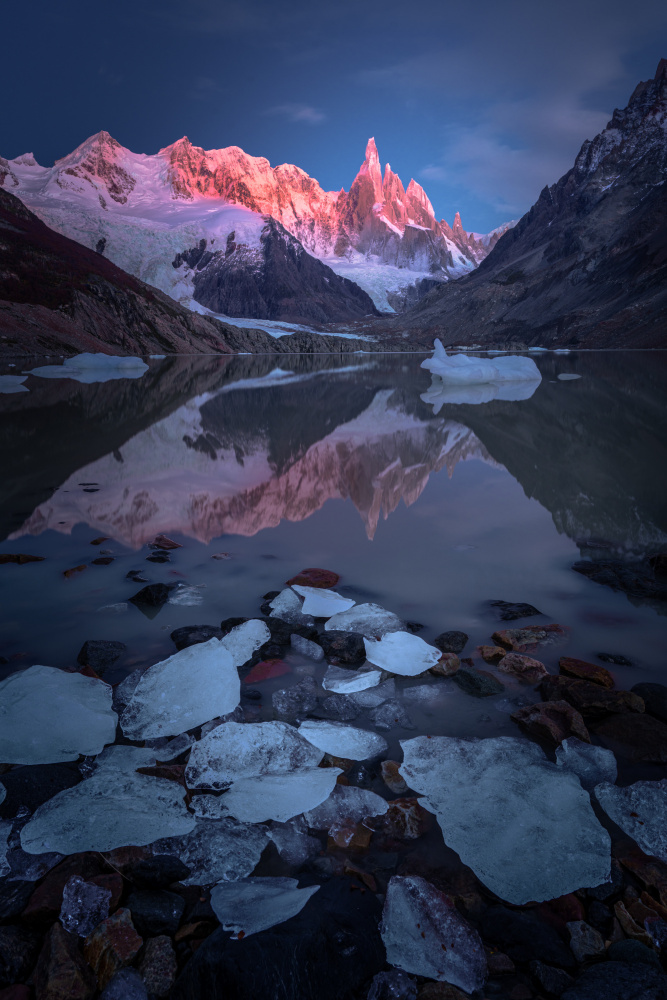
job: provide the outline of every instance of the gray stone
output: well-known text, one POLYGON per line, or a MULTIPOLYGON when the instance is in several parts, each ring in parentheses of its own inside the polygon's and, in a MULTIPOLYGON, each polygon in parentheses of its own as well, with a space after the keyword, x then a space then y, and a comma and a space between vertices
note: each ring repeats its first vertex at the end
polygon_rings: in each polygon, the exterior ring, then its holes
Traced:
POLYGON ((496 695, 504 691, 504 685, 490 673, 462 665, 453 676, 453 680, 468 694, 481 698, 496 695))
POLYGON ((143 980, 139 972, 133 968, 124 968, 114 975, 100 996, 100 1000, 148 1000, 148 994, 143 980))

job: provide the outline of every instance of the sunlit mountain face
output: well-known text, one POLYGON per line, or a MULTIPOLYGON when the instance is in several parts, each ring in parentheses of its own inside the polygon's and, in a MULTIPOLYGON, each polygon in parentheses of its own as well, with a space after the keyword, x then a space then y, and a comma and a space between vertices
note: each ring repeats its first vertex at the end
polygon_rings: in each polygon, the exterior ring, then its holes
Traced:
POLYGON ((374 139, 369 140, 363 162, 348 191, 327 192, 301 169, 291 163, 272 167, 265 158, 250 156, 237 146, 206 151, 183 138, 153 155, 135 154, 101 131, 51 167, 41 167, 29 153, 10 161, 0 159, 0 184, 23 200, 52 228, 106 255, 119 266, 194 308, 209 308, 215 313, 262 318, 265 310, 247 294, 220 299, 216 277, 222 268, 228 285, 230 269, 257 270, 266 254, 266 228, 269 217, 308 254, 325 262, 336 273, 357 283, 383 312, 401 311, 437 282, 444 282, 473 270, 495 244, 507 225, 487 234, 465 232, 458 212, 452 224, 437 218, 425 191, 414 179, 405 187, 388 163, 383 172, 374 139))

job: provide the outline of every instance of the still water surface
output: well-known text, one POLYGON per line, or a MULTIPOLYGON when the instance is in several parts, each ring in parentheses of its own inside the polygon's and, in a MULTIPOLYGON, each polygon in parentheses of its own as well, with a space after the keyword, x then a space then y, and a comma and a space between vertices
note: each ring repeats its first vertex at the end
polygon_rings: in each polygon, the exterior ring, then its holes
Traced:
MULTIPOLYGON (((498 599, 533 603, 545 615, 508 625, 555 622, 571 628, 567 646, 541 647, 538 655, 554 673, 563 653, 594 661, 601 651, 632 659, 633 667, 613 667, 618 688, 646 680, 664 682, 667 607, 638 602, 584 578, 570 568, 579 558, 640 557, 667 549, 667 356, 653 351, 540 356, 542 383, 528 400, 480 402, 423 401, 432 381, 416 355, 379 355, 211 358, 172 358, 153 362, 143 378, 88 385, 28 378, 29 392, 0 397, 0 446, 3 474, 0 509, 0 553, 24 552, 45 557, 43 563, 1 565, 0 677, 35 663, 71 668, 85 639, 121 639, 129 650, 103 678, 112 683, 175 652, 169 633, 182 625, 217 624, 231 616, 257 616, 264 593, 277 590, 302 567, 320 566, 341 574, 340 593, 382 605, 403 618, 420 622, 427 642, 446 629, 464 630, 471 637, 464 656, 502 627, 488 602, 498 599), (151 619, 127 600, 144 585, 126 577, 137 570, 150 582, 183 583, 196 588, 197 606, 166 605, 151 619), (149 544, 160 531, 183 545, 164 563, 151 562, 149 544), (87 567, 68 579, 63 572, 77 566, 87 567), (104 566, 92 562, 106 554, 114 559, 104 566), (563 372, 581 375, 577 380, 558 380, 563 372)), ((417 730, 449 735, 518 735, 508 712, 540 696, 503 676, 507 698, 476 700, 448 682, 434 701, 409 705, 417 730)), ((272 718, 269 691, 286 683, 285 677, 263 686, 262 718, 272 718)), ((323 673, 294 655, 293 667, 323 673)), ((389 733, 392 751, 407 732, 389 733)), ((405 678, 400 687, 424 682, 405 678)))

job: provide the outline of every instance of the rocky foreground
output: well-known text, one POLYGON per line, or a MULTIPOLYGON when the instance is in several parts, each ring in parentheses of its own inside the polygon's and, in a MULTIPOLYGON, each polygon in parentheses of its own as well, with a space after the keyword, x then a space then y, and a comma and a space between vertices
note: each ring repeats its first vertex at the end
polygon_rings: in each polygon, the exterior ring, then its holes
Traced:
MULTIPOLYGON (((562 653, 570 632, 528 604, 493 601, 488 609, 498 626, 488 642, 465 655, 469 636, 458 630, 443 631, 430 646, 417 635, 423 626, 331 590, 340 580, 331 570, 307 569, 264 598, 259 619, 227 618, 219 624, 182 627, 172 633, 175 655, 146 668, 134 666, 112 690, 102 677, 131 653, 120 642, 88 640, 67 671, 36 665, 0 683, 4 724, 1 736, 0 831, 7 842, 6 861, 0 859, 0 997, 4 1000, 221 1000, 279 996, 287 1000, 493 1000, 663 1000, 667 995, 667 780, 667 687, 643 683, 626 692, 615 687, 613 653, 600 653, 595 664, 562 653), (463 698, 511 697, 518 738, 414 737, 413 713, 457 689, 463 698), (392 759, 386 742, 399 730, 403 760, 392 759)), ((151 584, 134 571, 128 575, 132 603, 150 617, 169 602, 191 604, 193 588, 184 583, 151 584)), ((159 535, 149 547, 149 562, 178 561, 179 543, 159 535)))

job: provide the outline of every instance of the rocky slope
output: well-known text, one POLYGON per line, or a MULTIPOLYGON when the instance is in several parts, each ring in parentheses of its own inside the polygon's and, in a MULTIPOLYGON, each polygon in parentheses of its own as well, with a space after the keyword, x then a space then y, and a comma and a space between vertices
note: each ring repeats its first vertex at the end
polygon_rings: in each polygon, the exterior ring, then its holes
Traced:
MULTIPOLYGON (((287 164, 272 168, 266 159, 249 156, 237 147, 206 151, 182 139, 153 155, 133 154, 105 132, 99 132, 51 168, 41 167, 29 153, 10 161, 0 159, 0 186, 19 195, 48 225, 91 248, 101 250, 117 264, 185 304, 203 303, 186 256, 204 240, 208 253, 226 252, 227 241, 246 244, 251 253, 235 261, 237 276, 246 265, 261 264, 263 248, 261 234, 269 216, 299 242, 307 253, 322 260, 342 277, 356 282, 372 296, 376 306, 385 311, 401 310, 422 291, 414 286, 424 278, 446 281, 472 270, 487 254, 503 230, 484 236, 465 232, 457 213, 453 226, 437 218, 423 188, 412 179, 406 188, 387 164, 383 176, 374 139, 369 140, 365 158, 348 192, 326 192, 300 168, 287 164), (175 270, 170 264, 180 256, 181 266, 175 270)), ((360 298, 351 314, 344 317, 334 295, 327 309, 328 320, 350 319, 359 315, 360 298)), ((229 306, 239 309, 250 302, 233 296, 229 306)), ((274 318, 293 320, 292 314, 282 313, 274 318)), ((231 314, 257 318, 252 311, 231 314)))
POLYGON ((536 203, 514 228, 505 233, 477 271, 450 285, 433 290, 414 309, 405 323, 414 340, 426 343, 437 335, 447 344, 519 345, 609 347, 658 347, 667 345, 667 86, 667 60, 662 60, 653 79, 638 85, 625 109, 616 111, 603 133, 584 143, 572 169, 555 184, 544 189, 536 203))
POLYGON ((278 353, 319 350, 353 350, 369 343, 299 332, 278 340, 263 331, 239 329, 190 311, 124 271, 103 256, 51 230, 10 193, 0 188, 0 355, 74 354, 84 350, 131 355, 155 353, 204 353, 229 354, 241 351, 278 353))

